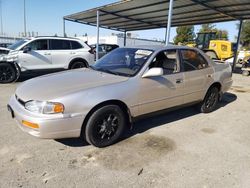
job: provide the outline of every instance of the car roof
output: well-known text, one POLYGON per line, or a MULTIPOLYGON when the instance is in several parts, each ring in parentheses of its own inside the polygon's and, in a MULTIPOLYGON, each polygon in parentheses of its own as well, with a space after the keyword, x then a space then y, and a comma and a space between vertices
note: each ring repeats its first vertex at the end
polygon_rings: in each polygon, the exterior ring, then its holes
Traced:
POLYGON ((192 48, 187 46, 171 45, 166 46, 164 45, 138 45, 134 46, 127 46, 122 48, 136 48, 155 51, 161 50, 174 49, 194 49, 196 48, 192 48))
POLYGON ((28 40, 41 39, 61 39, 64 40, 62 39, 67 40, 73 40, 82 41, 80 39, 71 37, 65 37, 51 36, 38 36, 36 37, 29 37, 24 39, 28 40))

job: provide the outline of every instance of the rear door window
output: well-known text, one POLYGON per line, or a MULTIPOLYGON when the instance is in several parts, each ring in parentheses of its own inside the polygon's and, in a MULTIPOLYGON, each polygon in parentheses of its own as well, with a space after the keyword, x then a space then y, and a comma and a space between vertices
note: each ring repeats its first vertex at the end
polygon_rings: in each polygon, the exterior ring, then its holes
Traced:
POLYGON ((51 50, 67 50, 71 49, 71 46, 70 41, 66 40, 53 39, 52 41, 51 39, 51 50))
POLYGON ((194 50, 181 50, 181 53, 182 63, 184 71, 190 71, 203 69, 209 66, 208 65, 208 64, 204 57, 201 54, 194 50))

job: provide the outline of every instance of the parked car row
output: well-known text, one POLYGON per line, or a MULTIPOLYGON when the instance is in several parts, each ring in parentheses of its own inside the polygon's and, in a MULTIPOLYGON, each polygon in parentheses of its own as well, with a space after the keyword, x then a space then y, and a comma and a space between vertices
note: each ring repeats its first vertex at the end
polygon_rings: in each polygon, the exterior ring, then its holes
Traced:
MULTIPOLYGON (((119 48, 119 46, 115 44, 99 44, 98 47, 99 45, 98 50, 98 57, 100 58, 107 54, 113 50, 117 48, 119 48)), ((90 45, 96 54, 96 44, 92 44, 94 45, 90 45)))
MULTIPOLYGON (((122 136, 124 130, 131 127, 133 121, 142 116, 151 114, 157 111, 195 104, 201 112, 206 113, 211 112, 216 109, 217 104, 221 97, 232 86, 232 70, 229 64, 216 63, 201 51, 197 49, 193 48, 179 46, 157 47, 142 46, 140 47, 131 47, 117 48, 87 68, 72 70, 28 80, 18 87, 15 93, 11 98, 8 105, 8 109, 22 130, 36 137, 54 139, 58 138, 81 137, 91 144, 97 147, 104 147, 116 143, 122 136)), ((56 44, 63 42, 67 43, 67 49, 70 53, 75 51, 72 47, 75 40, 56 39, 46 38, 25 42, 16 49, 22 49, 17 54, 25 55, 34 53, 43 60, 45 54, 38 50, 38 47, 45 51, 55 48, 56 44), (33 48, 34 52, 30 52, 33 48)), ((79 42, 78 43, 79 49, 89 49, 79 42)), ((70 67, 68 61, 59 66, 65 67, 70 67)), ((31 65, 28 64, 23 67, 32 69, 31 65)), ((52 57, 52 50, 49 52, 52 57)), ((86 55, 84 58, 90 57, 86 55)))
POLYGON ((2 47, 0 47, 0 56, 3 55, 5 55, 9 53, 10 49, 2 47))
POLYGON ((6 43, 0 43, 0 47, 7 48, 8 48, 8 46, 12 45, 12 43, 8 43, 4 42, 6 43))
MULTIPOLYGON (((36 37, 33 38, 21 40, 11 45, 6 48, 0 48, 0 54, 2 54, 0 58, 0 83, 9 83, 14 81, 18 79, 20 75, 24 73, 28 73, 45 70, 58 70, 73 69, 78 68, 87 67, 94 64, 95 60, 95 45, 90 46, 80 40, 75 38, 53 37, 36 37)), ((101 57, 119 46, 110 44, 99 44, 99 57, 101 57)))
POLYGON ((8 54, 1 59, 0 66, 0 83, 7 83, 15 81, 21 73, 36 71, 58 69, 60 70, 71 69, 86 67, 94 63, 94 55, 90 47, 85 43, 80 40, 71 38, 49 37, 38 37, 34 38, 21 40, 14 44, 8 47, 10 50, 8 54))

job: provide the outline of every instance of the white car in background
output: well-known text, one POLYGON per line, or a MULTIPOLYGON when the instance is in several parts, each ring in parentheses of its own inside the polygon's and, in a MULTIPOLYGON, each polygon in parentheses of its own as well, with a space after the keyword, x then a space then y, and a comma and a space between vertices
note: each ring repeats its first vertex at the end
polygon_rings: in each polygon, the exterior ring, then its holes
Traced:
POLYGON ((0 56, 4 55, 9 53, 10 49, 2 47, 0 47, 0 56))
POLYGON ((86 67, 94 63, 94 53, 92 52, 92 48, 82 41, 78 39, 73 38, 55 37, 34 37, 36 38, 25 39, 21 40, 10 46, 9 45, 10 52, 0 60, 0 83, 9 83, 17 80, 20 74, 25 73, 44 70, 71 69, 86 67))

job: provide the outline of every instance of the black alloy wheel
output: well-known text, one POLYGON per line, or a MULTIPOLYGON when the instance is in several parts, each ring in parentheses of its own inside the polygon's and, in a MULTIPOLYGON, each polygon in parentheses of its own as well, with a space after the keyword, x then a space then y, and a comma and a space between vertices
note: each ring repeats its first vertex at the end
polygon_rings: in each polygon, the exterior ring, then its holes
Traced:
POLYGON ((86 126, 85 135, 87 142, 97 147, 105 147, 113 144, 118 141, 124 131, 126 122, 126 119, 124 113, 119 106, 115 105, 107 105, 95 111, 90 117, 86 126))
POLYGON ((219 99, 219 89, 217 87, 213 87, 209 89, 206 95, 204 100, 203 101, 200 106, 200 111, 204 113, 208 113, 214 111, 216 109, 219 99))
POLYGON ((0 83, 10 83, 16 80, 17 74, 16 70, 15 70, 14 66, 10 65, 12 64, 6 63, 0 63, 0 83))

